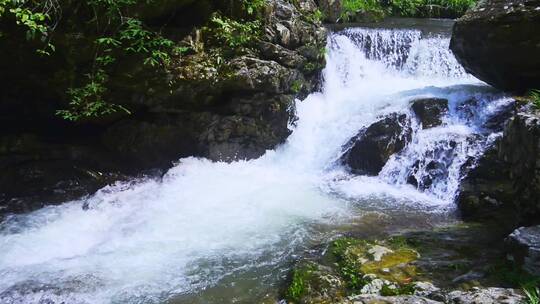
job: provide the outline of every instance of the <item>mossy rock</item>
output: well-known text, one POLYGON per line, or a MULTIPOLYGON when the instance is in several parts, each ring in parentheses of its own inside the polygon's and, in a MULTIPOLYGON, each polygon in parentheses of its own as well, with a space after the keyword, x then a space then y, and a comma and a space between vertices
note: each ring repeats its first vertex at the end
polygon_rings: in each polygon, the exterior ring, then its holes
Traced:
POLYGON ((365 278, 366 275, 374 275, 379 279, 385 280, 403 286, 412 282, 417 275, 417 268, 412 263, 419 258, 418 252, 402 243, 390 242, 376 242, 347 238, 342 238, 335 241, 331 244, 330 253, 336 261, 341 273, 347 280, 349 288, 354 289, 358 289, 368 283, 365 278))
POLYGON ((294 268, 291 282, 286 292, 286 297, 290 304, 329 304, 338 302, 342 300, 346 294, 345 283, 333 269, 310 261, 302 261, 294 268))

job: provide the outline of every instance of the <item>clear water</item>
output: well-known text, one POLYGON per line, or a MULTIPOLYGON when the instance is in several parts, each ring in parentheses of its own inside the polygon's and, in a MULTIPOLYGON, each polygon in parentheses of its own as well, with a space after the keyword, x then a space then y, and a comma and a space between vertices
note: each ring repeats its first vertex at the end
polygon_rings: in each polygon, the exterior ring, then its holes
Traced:
MULTIPOLYGON (((461 166, 469 159, 479 156, 495 135, 481 126, 492 113, 510 101, 464 72, 448 49, 449 38, 442 36, 425 37, 419 30, 364 29, 356 28, 330 34, 323 90, 297 102, 296 108, 298 119, 286 143, 256 160, 220 163, 194 158, 181 159, 162 179, 140 180, 106 187, 92 197, 6 219, 0 226, 0 303, 257 303, 264 299, 275 300, 278 287, 285 277, 291 261, 323 241, 352 227, 370 233, 406 227, 428 225, 451 214, 461 166), (431 96, 450 99, 451 112, 442 126, 426 131, 415 125, 413 142, 404 152, 394 156, 378 177, 350 176, 337 160, 343 152, 343 145, 362 128, 388 112, 408 112, 410 99, 431 96), (422 191, 405 183, 414 160, 441 157, 432 150, 450 140, 457 142, 451 154, 447 176, 422 191), (473 97, 479 101, 469 116, 464 114, 463 103, 473 97)), ((423 175, 421 165, 416 175, 423 175)))

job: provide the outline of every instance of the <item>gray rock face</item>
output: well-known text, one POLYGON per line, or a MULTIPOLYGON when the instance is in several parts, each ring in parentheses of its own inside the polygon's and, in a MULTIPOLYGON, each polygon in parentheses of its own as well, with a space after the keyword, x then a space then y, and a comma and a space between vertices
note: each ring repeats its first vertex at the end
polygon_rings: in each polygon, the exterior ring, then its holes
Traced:
POLYGON ((496 288, 489 288, 483 289, 477 288, 470 291, 453 291, 447 295, 447 303, 456 304, 518 304, 523 303, 524 298, 517 291, 512 289, 496 288))
POLYGON ((442 123, 443 116, 448 113, 448 100, 439 98, 427 98, 425 99, 418 99, 411 102, 411 108, 421 123, 423 128, 427 129, 441 125, 442 123))
POLYGON ((411 139, 412 131, 410 124, 410 118, 405 114, 393 113, 374 123, 368 127, 362 130, 346 146, 351 148, 343 155, 342 160, 355 174, 377 175, 387 162, 391 155, 400 151, 404 148, 411 139))
POLYGON ((540 120, 537 114, 533 111, 523 108, 507 124, 502 135, 491 149, 479 160, 477 165, 470 171, 462 181, 459 194, 457 199, 458 205, 463 215, 468 218, 482 218, 499 215, 509 219, 514 217, 517 222, 524 222, 533 221, 540 213, 540 120))
POLYGON ((536 275, 540 275, 540 226, 534 226, 530 227, 522 227, 514 231, 507 237, 506 242, 508 249, 508 254, 517 264, 522 266, 523 269, 532 274, 536 275))
POLYGON ((523 303, 524 297, 515 290, 514 289, 496 288, 486 288, 484 289, 476 288, 470 291, 454 291, 439 295, 445 299, 437 300, 431 299, 432 295, 429 295, 425 297, 416 295, 386 296, 374 295, 359 295, 350 298, 352 304, 373 304, 377 303, 396 304, 436 304, 440 303, 455 304, 519 304, 523 303))
POLYGON ((378 303, 393 304, 441 304, 444 302, 435 301, 428 298, 413 295, 395 296, 389 296, 367 295, 360 295, 351 298, 351 303, 356 304, 374 304, 378 303))
POLYGON ((502 90, 522 91, 540 87, 540 36, 537 31, 540 26, 540 0, 487 0, 478 2, 476 7, 470 10, 460 19, 455 23, 451 44, 451 48, 459 62, 464 66, 466 70, 480 79, 502 90))

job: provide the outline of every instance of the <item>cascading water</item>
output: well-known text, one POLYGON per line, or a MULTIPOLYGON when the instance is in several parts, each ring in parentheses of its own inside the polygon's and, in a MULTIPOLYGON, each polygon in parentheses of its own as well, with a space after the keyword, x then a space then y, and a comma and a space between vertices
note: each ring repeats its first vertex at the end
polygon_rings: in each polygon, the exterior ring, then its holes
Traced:
MULTIPOLYGON (((204 159, 184 158, 161 179, 140 180, 106 187, 91 197, 5 219, 0 228, 0 303, 199 303, 194 299, 208 295, 206 303, 234 302, 223 290, 232 289, 242 275, 271 285, 283 275, 282 270, 293 255, 331 234, 331 229, 355 216, 354 211, 368 205, 411 206, 416 213, 422 210, 446 210, 452 203, 459 181, 461 167, 482 153, 494 135, 484 127, 492 115, 510 102, 464 72, 449 51, 447 37, 424 37, 422 32, 414 30, 350 29, 330 35, 323 93, 313 94, 297 104, 298 119, 293 133, 284 145, 256 160, 230 163, 214 163, 204 159), (392 157, 378 177, 352 176, 336 161, 342 153, 342 146, 362 128, 388 113, 399 112, 410 114, 409 103, 413 98, 434 96, 448 98, 451 110, 442 126, 424 130, 415 124, 412 143, 403 151, 392 157), (419 181, 429 174, 429 162, 442 160, 444 171, 428 185, 412 186, 406 182, 412 174, 419 181), (213 287, 223 292, 220 298, 209 294, 213 287)), ((244 302, 251 303, 261 295, 257 292, 249 299, 250 290, 258 287, 244 286, 244 302)))

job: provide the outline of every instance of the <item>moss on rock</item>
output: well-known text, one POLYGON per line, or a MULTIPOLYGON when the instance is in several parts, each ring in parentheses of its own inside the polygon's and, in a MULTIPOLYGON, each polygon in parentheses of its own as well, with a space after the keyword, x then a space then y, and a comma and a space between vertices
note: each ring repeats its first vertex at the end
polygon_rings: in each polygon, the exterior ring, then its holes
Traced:
POLYGON ((289 303, 308 304, 326 304, 335 303, 341 300, 346 294, 345 285, 343 281, 333 269, 310 261, 305 261, 298 264, 293 271, 291 282, 286 292, 286 297, 289 303))
POLYGON ((373 242, 348 238, 343 238, 335 241, 331 244, 331 253, 336 259, 342 274, 348 280, 350 288, 355 289, 360 288, 367 283, 365 277, 366 275, 371 274, 380 279, 385 280, 402 285, 410 283, 417 273, 416 267, 410 263, 419 258, 419 253, 413 249, 402 244, 398 244, 389 242, 373 242))

